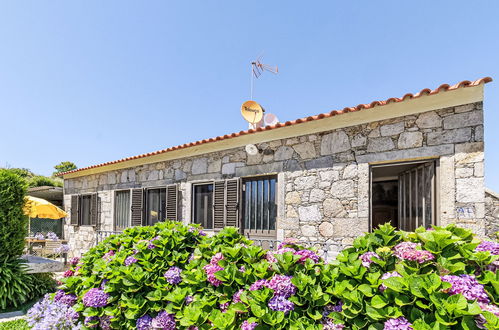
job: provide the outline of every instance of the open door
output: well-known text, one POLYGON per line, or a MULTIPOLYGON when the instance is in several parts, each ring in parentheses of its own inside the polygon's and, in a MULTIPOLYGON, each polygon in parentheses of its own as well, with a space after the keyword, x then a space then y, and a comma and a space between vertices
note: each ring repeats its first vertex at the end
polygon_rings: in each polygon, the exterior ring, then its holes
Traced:
POLYGON ((399 188, 399 227, 403 230, 412 231, 421 226, 428 228, 434 223, 435 213, 435 162, 427 162, 401 173, 398 180, 399 188))
POLYGON ((389 222, 396 228, 408 231, 412 231, 421 225, 427 228, 435 223, 436 211, 436 183, 435 179, 436 165, 435 161, 427 162, 388 164, 374 166, 371 168, 370 185, 370 204, 371 225, 373 229, 384 223, 389 222))

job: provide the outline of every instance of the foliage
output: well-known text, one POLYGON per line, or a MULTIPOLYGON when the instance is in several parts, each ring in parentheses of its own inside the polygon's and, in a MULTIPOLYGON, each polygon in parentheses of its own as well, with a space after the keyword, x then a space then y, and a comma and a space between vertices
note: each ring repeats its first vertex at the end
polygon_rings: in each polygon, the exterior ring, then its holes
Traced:
POLYGON ((45 293, 54 291, 56 287, 56 283, 50 274, 26 274, 25 270, 26 266, 21 259, 12 258, 8 259, 7 258, 0 262, 0 311, 12 307, 18 307, 31 300, 43 296, 45 293))
POLYGON ((67 161, 62 161, 62 162, 54 166, 54 168, 57 170, 52 174, 55 175, 65 172, 77 169, 77 167, 73 162, 67 161))
POLYGON ((21 255, 24 247, 24 239, 27 233, 27 223, 28 219, 23 213, 24 198, 26 191, 26 181, 18 175, 10 170, 0 169, 0 263, 5 258, 11 258, 21 255))
POLYGON ((356 239, 353 247, 345 250, 330 264, 323 262, 315 253, 289 241, 280 245, 277 251, 265 251, 237 233, 235 228, 227 228, 212 237, 204 237, 198 227, 188 227, 175 222, 166 222, 150 227, 135 227, 126 230, 124 234, 110 237, 87 253, 82 260, 71 259, 72 269, 67 273, 60 291, 51 298, 58 303, 62 301, 79 313, 78 321, 88 327, 127 329, 240 329, 435 329, 475 329, 479 327, 498 328, 499 276, 497 272, 499 247, 497 243, 481 243, 468 231, 452 225, 428 230, 421 228, 412 233, 396 231, 389 224, 356 239))
POLYGON ((58 179, 51 178, 39 175, 35 175, 28 180, 28 183, 29 187, 51 186, 56 187, 61 187, 64 185, 63 184, 62 180, 58 179))
POLYGON ((14 330, 12 329, 19 330, 28 330, 31 328, 27 325, 29 324, 23 319, 19 319, 15 320, 6 322, 1 322, 0 320, 0 330, 14 330))

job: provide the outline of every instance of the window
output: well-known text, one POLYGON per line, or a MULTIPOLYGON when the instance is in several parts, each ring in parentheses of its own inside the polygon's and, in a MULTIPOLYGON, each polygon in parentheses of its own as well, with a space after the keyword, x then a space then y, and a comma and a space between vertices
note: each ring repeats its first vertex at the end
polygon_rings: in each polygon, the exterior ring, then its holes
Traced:
POLYGON ((213 229, 213 184, 201 184, 193 186, 193 222, 199 224, 206 229, 213 229))
POLYGON ((373 229, 386 222, 390 222, 393 226, 406 231, 413 231, 418 227, 422 226, 427 228, 436 223, 436 161, 428 161, 430 162, 407 163, 373 166, 371 169, 371 176, 372 180, 371 189, 371 226, 373 229))
POLYGON ((78 225, 85 226, 89 225, 96 226, 98 225, 98 197, 96 193, 91 194, 79 195, 71 195, 71 202, 70 223, 73 225, 78 225))
POLYGON ((148 189, 139 188, 131 189, 130 221, 132 226, 153 225, 158 222, 168 220, 178 221, 178 204, 179 196, 178 187, 176 184, 172 184, 165 187, 159 188, 146 188, 148 189))
POLYGON ((156 189, 146 189, 146 204, 145 221, 145 225, 153 225, 158 222, 166 220, 166 188, 160 188, 156 189))
POLYGON ((247 178, 242 180, 238 178, 218 181, 208 184, 201 184, 193 185, 192 196, 192 218, 194 223, 198 223, 207 229, 222 229, 227 226, 238 227, 244 234, 254 238, 259 237, 275 237, 276 233, 276 219, 277 215, 276 200, 276 186, 277 180, 275 176, 264 176, 256 178, 247 178))
POLYGON ((90 225, 91 223, 90 218, 91 220, 91 196, 89 195, 88 195, 81 196, 80 220, 80 225, 90 225))
POLYGON ((131 223, 130 214, 130 190, 125 190, 123 191, 116 191, 115 196, 115 212, 114 216, 115 224, 115 230, 122 230, 126 228, 130 227, 131 223))
POLYGON ((245 179, 243 184, 244 194, 243 208, 244 212, 244 234, 251 236, 275 236, 275 231, 277 211, 276 206, 276 176, 271 177, 266 177, 245 179))

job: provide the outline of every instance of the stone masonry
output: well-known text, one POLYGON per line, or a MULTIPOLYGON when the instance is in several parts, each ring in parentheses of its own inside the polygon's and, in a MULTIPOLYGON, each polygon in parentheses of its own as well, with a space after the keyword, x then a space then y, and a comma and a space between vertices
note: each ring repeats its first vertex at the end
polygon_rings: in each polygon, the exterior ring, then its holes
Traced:
MULTIPOLYGON (((485 201, 483 163, 484 155, 482 102, 449 108, 310 135, 300 136, 257 144, 262 152, 254 156, 248 156, 242 147, 198 156, 151 164, 65 180, 65 210, 70 213, 70 195, 82 193, 97 192, 100 200, 100 221, 102 230, 113 230, 113 202, 114 190, 141 187, 162 186, 173 183, 179 183, 181 219, 188 224, 191 219, 191 183, 235 177, 248 177, 259 174, 278 174, 278 199, 277 239, 293 237, 312 242, 329 242, 336 252, 351 244, 356 237, 369 230, 369 164, 433 157, 437 159, 439 196, 437 208, 439 212, 438 221, 441 225, 455 222, 462 226, 473 229, 478 235, 485 235, 485 201)), ((94 243, 95 232, 93 227, 73 227, 67 218, 65 233, 75 255, 81 254, 94 243)))

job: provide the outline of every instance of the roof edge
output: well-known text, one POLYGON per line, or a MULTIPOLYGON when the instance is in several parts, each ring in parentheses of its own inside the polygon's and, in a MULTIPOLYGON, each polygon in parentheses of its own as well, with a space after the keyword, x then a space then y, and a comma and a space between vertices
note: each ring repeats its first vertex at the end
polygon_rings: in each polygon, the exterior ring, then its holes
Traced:
POLYGON ((188 143, 148 153, 99 164, 85 167, 57 174, 57 176, 65 176, 84 171, 130 161, 140 159, 189 148, 209 143, 221 141, 243 136, 277 129, 333 117, 340 115, 392 104, 404 102, 420 98, 424 96, 436 95, 442 92, 447 92, 469 87, 476 87, 494 80, 490 77, 485 77, 473 81, 465 80, 451 86, 447 84, 443 84, 433 90, 426 88, 415 94, 409 93, 400 98, 389 98, 383 101, 376 101, 366 104, 360 104, 354 107, 347 107, 342 110, 333 110, 329 112, 307 117, 301 118, 291 121, 261 128, 247 130, 206 139, 188 143))

